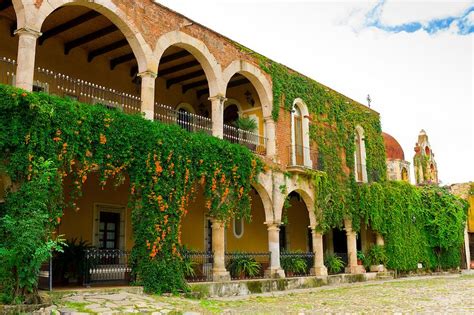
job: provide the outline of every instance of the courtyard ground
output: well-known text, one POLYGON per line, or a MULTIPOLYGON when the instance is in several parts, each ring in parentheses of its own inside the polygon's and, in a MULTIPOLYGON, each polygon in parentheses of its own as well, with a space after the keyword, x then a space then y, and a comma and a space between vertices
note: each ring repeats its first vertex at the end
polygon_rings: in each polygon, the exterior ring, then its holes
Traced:
POLYGON ((474 313, 474 275, 453 275, 437 277, 417 277, 392 280, 327 286, 318 288, 261 294, 244 297, 236 297, 196 300, 173 296, 169 297, 144 295, 125 292, 118 292, 106 294, 100 291, 94 292, 87 291, 72 294, 56 293, 54 298, 55 308, 63 313, 72 314, 92 313, 101 314, 143 313, 156 314, 309 314, 332 313, 408 313, 474 313))

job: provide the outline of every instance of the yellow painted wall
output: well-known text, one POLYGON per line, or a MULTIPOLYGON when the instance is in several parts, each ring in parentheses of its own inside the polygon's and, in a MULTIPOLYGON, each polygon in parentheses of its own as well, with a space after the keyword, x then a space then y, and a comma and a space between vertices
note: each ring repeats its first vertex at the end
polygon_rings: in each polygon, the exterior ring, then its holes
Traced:
POLYGON ((226 228, 226 251, 231 252, 241 251, 246 252, 268 252, 268 237, 267 226, 264 224, 265 220, 265 213, 262 201, 258 194, 254 191, 251 192, 252 203, 251 210, 251 222, 244 220, 244 230, 243 234, 239 239, 234 235, 233 219, 226 228))
POLYGON ((245 85, 238 86, 227 90, 226 95, 227 98, 236 100, 240 105, 244 116, 256 115, 258 120, 259 128, 259 135, 264 136, 264 127, 263 114, 260 101, 257 92, 251 83, 245 85), (254 106, 252 106, 248 102, 245 95, 246 91, 250 91, 255 102, 254 106))
POLYGON ((182 232, 181 236, 182 244, 187 248, 191 250, 203 251, 205 246, 205 229, 204 231, 205 223, 205 214, 207 210, 205 207, 205 201, 204 196, 202 190, 199 190, 196 194, 196 199, 190 203, 187 215, 183 218, 182 225, 182 232))
POLYGON ((470 196, 469 197, 469 204, 470 206, 468 214, 468 229, 470 233, 474 233, 474 196, 472 195, 470 196))
MULTIPOLYGON (((123 185, 116 187, 109 183, 103 191, 100 186, 98 176, 94 174, 90 176, 84 185, 83 190, 83 196, 76 201, 79 211, 69 208, 65 209, 59 228, 58 234, 64 234, 67 239, 77 238, 86 240, 92 243, 93 239, 94 211, 94 207, 98 204, 121 207, 127 207, 129 192, 129 184, 128 179, 123 185)), ((131 222, 131 211, 126 208, 125 223, 125 249, 130 250, 133 246, 133 232, 131 222)), ((70 189, 71 182, 70 178, 66 178, 64 182, 64 189, 65 199, 68 203, 71 190, 70 189)))
POLYGON ((309 214, 304 201, 300 201, 293 197, 290 201, 290 207, 286 209, 288 218, 287 234, 288 250, 291 251, 303 251, 305 252, 309 250, 311 251, 308 247, 308 226, 310 225, 309 214))

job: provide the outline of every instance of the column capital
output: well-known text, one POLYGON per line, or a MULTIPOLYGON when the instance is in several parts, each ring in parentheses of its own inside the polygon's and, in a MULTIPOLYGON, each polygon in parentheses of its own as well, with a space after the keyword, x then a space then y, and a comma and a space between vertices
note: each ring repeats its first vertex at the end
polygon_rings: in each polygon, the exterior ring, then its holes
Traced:
POLYGON ((275 122, 272 116, 267 116, 263 118, 264 122, 267 123, 272 123, 274 124, 275 122))
POLYGON ((157 77, 157 73, 153 71, 149 70, 147 70, 142 72, 141 72, 137 74, 139 77, 144 78, 151 78, 155 79, 157 77))
POLYGON ((228 100, 227 99, 224 95, 219 93, 220 94, 218 94, 214 96, 209 97, 208 100, 212 101, 210 102, 218 100, 222 103, 223 103, 228 100))
POLYGON ((263 223, 267 225, 267 230, 278 230, 281 228, 279 228, 281 224, 280 222, 265 222, 263 223))
POLYGON ((14 35, 28 35, 35 38, 35 39, 39 38, 42 34, 41 32, 28 27, 24 27, 14 31, 14 35))

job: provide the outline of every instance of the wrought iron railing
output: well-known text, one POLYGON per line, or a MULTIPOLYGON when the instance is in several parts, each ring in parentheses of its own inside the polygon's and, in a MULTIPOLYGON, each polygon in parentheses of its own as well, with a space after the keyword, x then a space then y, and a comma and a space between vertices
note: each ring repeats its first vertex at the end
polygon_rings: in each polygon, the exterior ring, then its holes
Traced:
POLYGON ((155 104, 154 118, 166 124, 177 124, 187 131, 194 132, 203 132, 212 135, 212 119, 184 111, 176 110, 167 105, 161 104, 155 104))
POLYGON ((43 92, 73 99, 84 103, 93 104, 101 104, 110 108, 116 108, 128 113, 136 113, 140 112, 141 105, 141 101, 140 97, 128 93, 124 93, 114 89, 76 78, 60 73, 55 72, 44 68, 39 67, 35 70, 33 91, 43 92))
POLYGON ((264 273, 266 269, 270 266, 270 262, 271 252, 225 252, 225 260, 226 268, 230 273, 232 279, 253 279, 264 278, 264 273))
POLYGON ((310 148, 299 145, 290 145, 287 150, 288 154, 288 166, 290 167, 294 166, 313 169, 314 170, 323 170, 322 163, 323 163, 321 154, 318 154, 318 151, 310 148))
POLYGON ((255 153, 262 155, 266 155, 266 147, 267 139, 264 137, 256 133, 240 129, 230 125, 224 124, 223 127, 223 138, 228 141, 232 143, 237 143, 242 145, 248 148, 255 153))
POLYGON ((285 272, 286 277, 310 276, 311 267, 312 268, 314 264, 314 253, 310 252, 292 252, 282 251, 280 254, 280 263, 285 272))
POLYGON ((118 281, 127 283, 131 281, 131 269, 129 262, 130 252, 128 251, 116 249, 103 249, 91 248, 85 250, 84 285, 88 286, 92 283, 103 282, 118 281))
POLYGON ((184 269, 185 279, 189 282, 193 282, 212 281, 213 252, 186 251, 185 251, 182 254, 184 262, 184 269))
POLYGON ((0 83, 2 84, 11 85, 15 85, 16 62, 14 59, 11 59, 3 57, 4 58, 0 58, 0 83))

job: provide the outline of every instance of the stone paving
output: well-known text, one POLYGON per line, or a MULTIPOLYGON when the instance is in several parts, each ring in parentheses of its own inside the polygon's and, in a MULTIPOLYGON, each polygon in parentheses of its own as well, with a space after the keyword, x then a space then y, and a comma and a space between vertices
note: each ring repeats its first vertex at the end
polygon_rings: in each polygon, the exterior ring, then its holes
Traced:
POLYGON ((174 296, 156 296, 120 291, 106 294, 100 291, 80 291, 60 297, 54 299, 56 305, 46 310, 41 314, 131 314, 136 313, 147 314, 304 314, 339 313, 417 313, 474 313, 474 275, 438 277, 418 277, 384 281, 336 285, 310 289, 261 294, 244 297, 230 297, 226 298, 197 300, 174 296))

